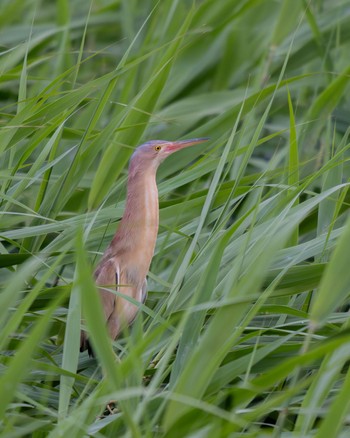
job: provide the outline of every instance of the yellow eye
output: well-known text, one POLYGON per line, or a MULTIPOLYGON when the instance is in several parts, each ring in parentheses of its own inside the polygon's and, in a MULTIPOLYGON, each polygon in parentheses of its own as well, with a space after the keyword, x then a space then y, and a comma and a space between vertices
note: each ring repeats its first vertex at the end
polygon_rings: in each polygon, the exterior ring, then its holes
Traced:
POLYGON ((155 151, 160 151, 161 150, 161 146, 160 145, 156 145, 154 148, 155 151))

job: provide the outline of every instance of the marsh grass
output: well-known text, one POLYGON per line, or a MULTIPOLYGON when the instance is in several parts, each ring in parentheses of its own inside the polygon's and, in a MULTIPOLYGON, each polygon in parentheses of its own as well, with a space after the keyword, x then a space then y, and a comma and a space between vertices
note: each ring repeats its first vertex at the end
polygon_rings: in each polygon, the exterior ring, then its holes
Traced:
POLYGON ((157 1, 58 0, 54 2, 2 0, 0 12, 1 37, 0 78, 1 120, 0 139, 1 169, 0 316, 1 378, 0 429, 3 437, 162 436, 291 436, 344 437, 349 435, 349 357, 350 223, 348 219, 349 89, 350 11, 348 1, 260 1, 249 0, 157 1), (116 341, 112 353, 92 277, 93 268, 114 233, 123 211, 128 160, 136 144, 152 138, 176 139, 209 136, 211 141, 170 157, 159 170, 160 216, 159 238, 149 277, 149 296, 132 328, 116 341), (82 313, 96 352, 96 360, 78 352, 82 313))

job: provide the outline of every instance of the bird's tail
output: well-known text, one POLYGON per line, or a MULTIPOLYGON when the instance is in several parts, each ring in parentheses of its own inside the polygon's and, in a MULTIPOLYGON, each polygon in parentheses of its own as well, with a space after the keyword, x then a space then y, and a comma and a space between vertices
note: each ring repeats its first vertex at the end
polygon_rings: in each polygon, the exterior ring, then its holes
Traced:
POLYGON ((81 332, 80 345, 80 352, 82 352, 86 350, 88 350, 88 353, 90 357, 95 357, 95 355, 90 342, 89 340, 86 332, 82 330, 81 332))

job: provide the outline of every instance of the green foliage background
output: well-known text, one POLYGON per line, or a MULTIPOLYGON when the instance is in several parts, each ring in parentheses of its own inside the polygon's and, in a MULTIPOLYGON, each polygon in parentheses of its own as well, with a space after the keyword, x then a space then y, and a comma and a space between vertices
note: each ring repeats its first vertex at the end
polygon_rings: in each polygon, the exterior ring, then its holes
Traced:
POLYGON ((348 0, 181 0, 0 0, 0 12, 0 164, 1 200, 0 283, 0 428, 2 437, 120 436, 133 437, 291 436, 346 437, 350 432, 350 348, 348 302, 350 288, 349 156, 350 5, 348 0), (159 169, 160 227, 156 251, 149 276, 149 296, 131 330, 114 343, 114 354, 107 338, 91 273, 115 231, 123 211, 128 160, 137 144, 153 138, 169 140, 208 136, 212 140, 172 156, 159 169), (78 352, 82 310, 97 353, 96 360, 78 352))

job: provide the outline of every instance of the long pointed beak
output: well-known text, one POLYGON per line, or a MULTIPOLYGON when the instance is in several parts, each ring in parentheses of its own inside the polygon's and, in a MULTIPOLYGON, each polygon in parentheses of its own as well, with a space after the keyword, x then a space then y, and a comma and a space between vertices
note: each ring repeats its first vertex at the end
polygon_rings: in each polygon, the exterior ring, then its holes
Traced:
POLYGON ((166 152, 171 153, 172 153, 187 147, 201 143, 209 140, 209 138, 197 138, 193 139, 185 140, 171 142, 167 142, 166 147, 166 152))

